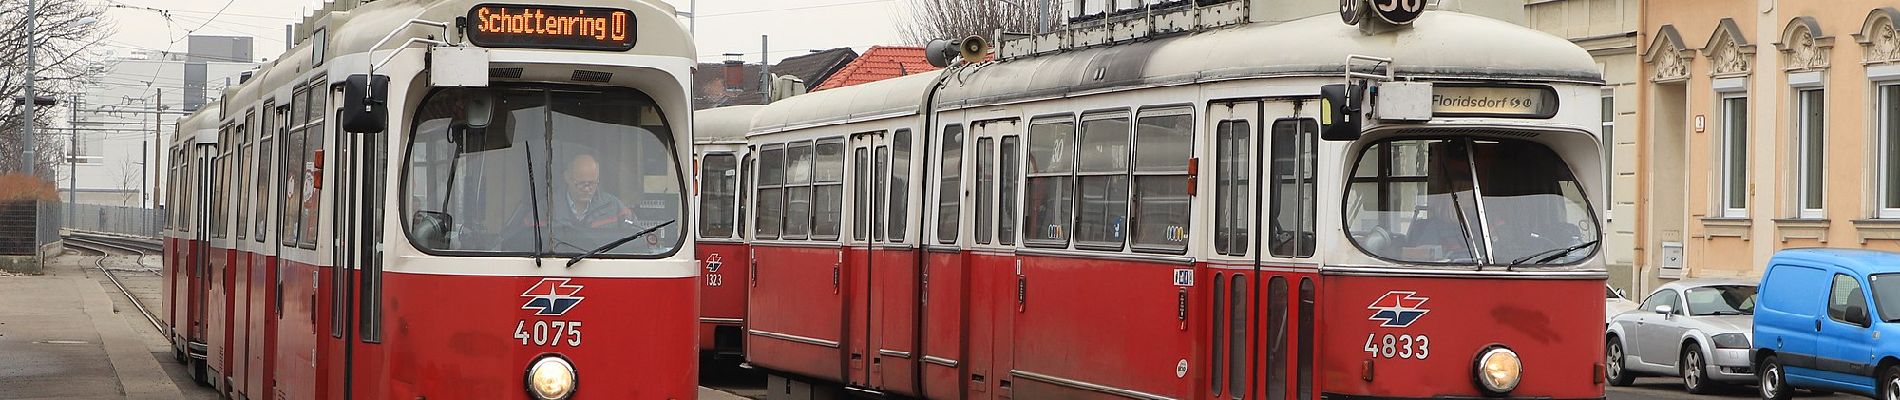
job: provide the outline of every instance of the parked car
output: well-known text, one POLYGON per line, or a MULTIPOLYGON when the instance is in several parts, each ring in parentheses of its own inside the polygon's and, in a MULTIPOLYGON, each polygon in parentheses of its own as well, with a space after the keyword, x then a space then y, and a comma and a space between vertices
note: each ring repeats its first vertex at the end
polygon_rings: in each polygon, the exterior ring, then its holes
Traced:
POLYGON ((1755 380, 1750 362, 1750 330, 1756 292, 1755 283, 1740 280, 1697 279, 1677 281, 1664 285, 1648 296, 1638 309, 1616 315, 1608 325, 1606 349, 1606 378, 1613 386, 1629 385, 1637 375, 1678 376, 1690 393, 1708 393, 1728 383, 1746 383, 1755 380))
POLYGON ((1611 287, 1606 284, 1606 301, 1605 316, 1606 326, 1616 315, 1636 309, 1639 304, 1629 299, 1623 291, 1611 287))
POLYGON ((1770 261, 1760 285, 1760 306, 1754 326, 1753 348, 1760 371, 1759 386, 1762 399, 1780 400, 1790 398, 1792 389, 1852 392, 1886 400, 1900 397, 1900 344, 1894 340, 1900 333, 1900 254, 1863 250, 1839 249, 1795 249, 1778 252, 1770 261))

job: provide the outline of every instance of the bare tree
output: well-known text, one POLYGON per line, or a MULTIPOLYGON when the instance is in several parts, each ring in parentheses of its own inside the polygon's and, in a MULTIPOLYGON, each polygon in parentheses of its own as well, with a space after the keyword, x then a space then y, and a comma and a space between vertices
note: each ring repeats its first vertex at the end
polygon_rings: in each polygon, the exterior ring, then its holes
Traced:
MULTIPOLYGON (((41 98, 68 99, 104 72, 106 54, 96 50, 110 33, 103 19, 103 7, 84 0, 37 0, 38 10, 33 41, 39 43, 36 64, 36 96, 41 98)), ((28 14, 24 0, 0 0, 0 72, 0 118, 0 170, 17 171, 29 161, 22 159, 27 146, 34 146, 38 160, 31 160, 43 176, 50 175, 50 170, 65 158, 68 132, 52 132, 36 129, 35 144, 22 143, 23 105, 13 99, 24 99, 27 41, 24 21, 28 14)), ((62 107, 38 107, 35 116, 36 127, 48 127, 60 115, 62 107)))
POLYGON ((1010 32, 1033 32, 1036 27, 1036 4, 1057 2, 1040 0, 904 0, 909 10, 909 19, 899 19, 898 30, 910 44, 921 45, 937 39, 959 39, 970 36, 989 38, 998 29, 1010 32))

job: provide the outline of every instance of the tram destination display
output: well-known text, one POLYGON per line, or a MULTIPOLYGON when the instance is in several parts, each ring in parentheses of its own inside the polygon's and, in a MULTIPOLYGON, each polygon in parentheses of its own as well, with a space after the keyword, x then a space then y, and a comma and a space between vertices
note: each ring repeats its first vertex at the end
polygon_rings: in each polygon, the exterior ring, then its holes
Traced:
POLYGON ((481 4, 469 10, 467 31, 469 40, 477 46, 501 48, 537 48, 624 51, 634 47, 636 40, 636 22, 631 12, 623 9, 505 4, 481 4))
POLYGON ((1541 119, 1553 117, 1556 113, 1558 100, 1554 91, 1550 87, 1530 86, 1473 86, 1440 84, 1434 86, 1432 96, 1432 115, 1443 117, 1478 117, 1533 118, 1541 119))

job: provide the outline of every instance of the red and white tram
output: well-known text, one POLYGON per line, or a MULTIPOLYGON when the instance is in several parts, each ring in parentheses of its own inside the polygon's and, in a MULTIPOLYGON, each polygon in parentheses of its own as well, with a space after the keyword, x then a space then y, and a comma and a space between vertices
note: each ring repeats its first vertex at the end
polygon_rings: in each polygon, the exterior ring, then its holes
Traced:
POLYGON ((746 306, 746 244, 743 235, 747 221, 740 218, 749 202, 737 189, 745 186, 739 179, 749 175, 739 170, 739 166, 751 163, 744 138, 754 116, 762 106, 742 105, 696 111, 695 118, 693 156, 697 167, 695 192, 697 228, 696 255, 702 262, 699 342, 701 351, 717 357, 734 357, 742 355, 746 306), (726 265, 738 266, 727 270, 726 265))
POLYGON ((747 272, 747 303, 745 349, 748 364, 770 371, 773 398, 828 398, 846 391, 936 399, 1055 398, 1211 399, 1603 398, 1601 312, 1595 297, 1605 275, 1599 244, 1603 183, 1599 126, 1600 73, 1588 53, 1561 38, 1498 20, 1448 11, 1415 12, 1410 25, 1347 26, 1331 14, 1277 23, 1248 23, 1247 1, 1109 17, 1109 22, 1003 43, 992 62, 975 53, 946 70, 791 97, 756 111, 740 170, 747 272), (1161 24, 1209 24, 1227 26, 1170 31, 1161 24))
POLYGON ((326 399, 511 398, 694 398, 697 280, 685 191, 691 123, 688 90, 695 54, 690 39, 667 3, 651 0, 564 0, 530 5, 458 0, 335 1, 297 27, 294 47, 182 122, 173 141, 166 264, 169 332, 180 358, 190 358, 201 381, 234 398, 326 399))

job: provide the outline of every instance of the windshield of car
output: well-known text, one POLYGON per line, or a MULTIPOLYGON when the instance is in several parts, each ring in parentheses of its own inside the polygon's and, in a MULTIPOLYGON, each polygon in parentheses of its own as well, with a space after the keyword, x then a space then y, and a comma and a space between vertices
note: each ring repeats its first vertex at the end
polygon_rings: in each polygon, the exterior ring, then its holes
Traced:
POLYGON ((1900 322, 1900 274, 1876 274, 1868 277, 1868 279, 1880 318, 1887 322, 1900 322))
POLYGON ((1389 140, 1367 146, 1360 155, 1346 195, 1346 224, 1353 242, 1371 255, 1394 261, 1429 264, 1502 265, 1560 265, 1578 262, 1595 255, 1600 233, 1593 210, 1570 166, 1550 148, 1535 142, 1501 139, 1450 138, 1389 140))
POLYGON ((1756 286, 1740 285, 1721 285, 1719 286, 1707 286, 1688 289, 1685 293, 1685 299, 1691 315, 1753 315, 1757 290, 1756 286))
MULTIPOLYGON (((644 94, 629 89, 517 86, 482 88, 447 88, 432 93, 417 110, 408 155, 402 207, 412 242, 424 251, 522 255, 578 255, 660 224, 684 219, 683 185, 673 147, 673 134, 658 107, 644 94)), ((606 256, 650 256, 671 254, 683 240, 684 224, 673 224, 601 253, 606 256)))

